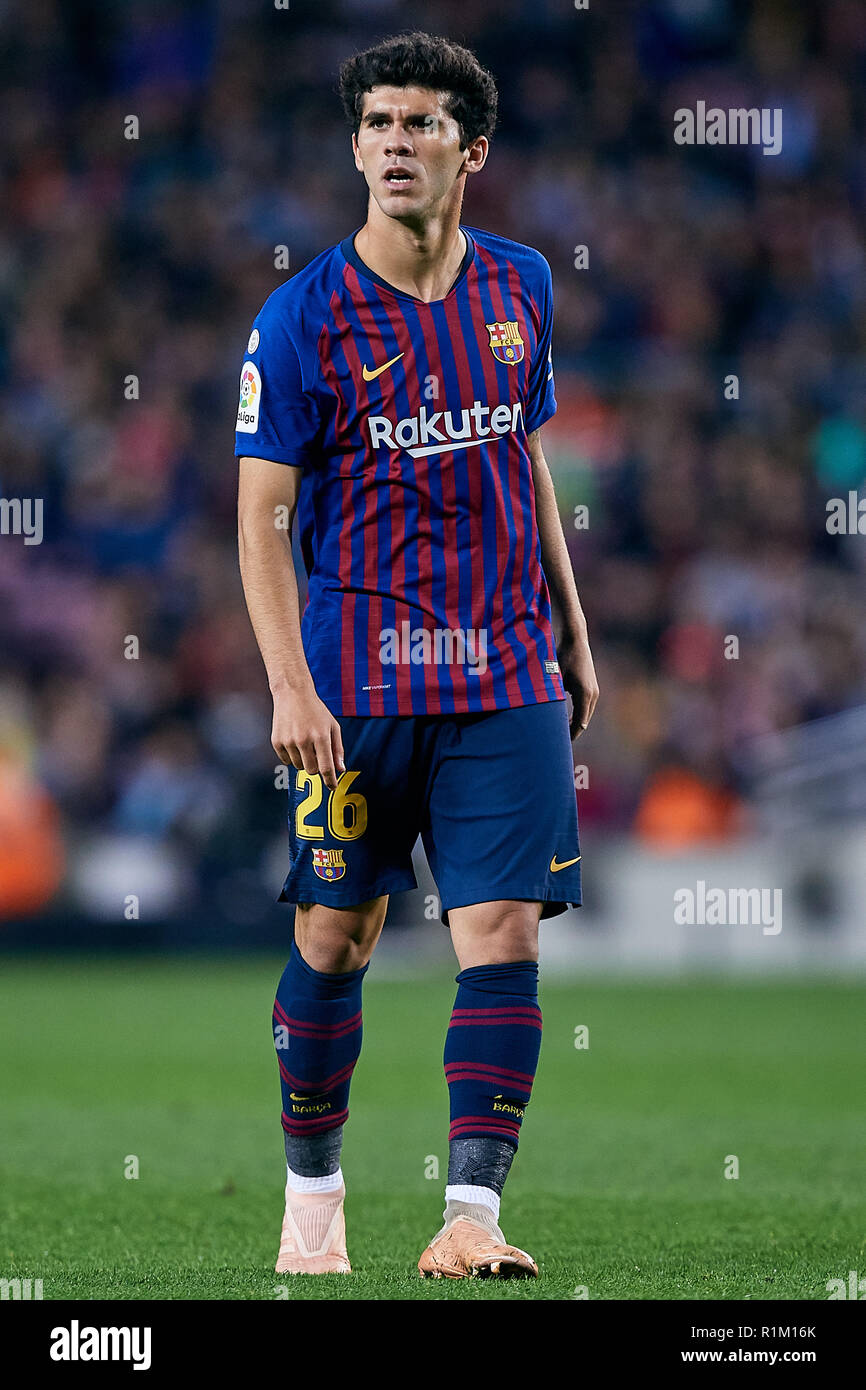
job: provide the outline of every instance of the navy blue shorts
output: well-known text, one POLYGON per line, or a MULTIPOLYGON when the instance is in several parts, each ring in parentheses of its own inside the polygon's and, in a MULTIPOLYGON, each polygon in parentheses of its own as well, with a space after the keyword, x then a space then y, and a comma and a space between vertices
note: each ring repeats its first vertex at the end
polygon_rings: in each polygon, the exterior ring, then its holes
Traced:
POLYGON ((346 767, 334 792, 329 792, 320 776, 289 768, 289 823, 291 864, 279 901, 349 907, 377 897, 418 887, 410 857, 419 833, 440 895, 443 922, 450 908, 503 899, 541 901, 544 918, 581 903, 580 857, 574 772, 566 700, 488 712, 421 716, 340 716, 346 767))

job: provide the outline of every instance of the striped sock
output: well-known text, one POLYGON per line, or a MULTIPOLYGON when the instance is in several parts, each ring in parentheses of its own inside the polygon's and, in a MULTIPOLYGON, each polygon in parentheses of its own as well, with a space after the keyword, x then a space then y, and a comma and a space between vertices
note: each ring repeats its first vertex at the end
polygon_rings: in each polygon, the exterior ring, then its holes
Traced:
POLYGON ((478 966, 461 971, 456 978, 459 986, 445 1044, 444 1063, 450 1098, 452 1162, 449 1169, 449 1182, 462 1185, 485 1184, 485 1168, 491 1167, 491 1149, 506 1144, 516 1151, 525 1107, 529 1100, 540 1052, 542 1020, 537 1000, 538 968, 534 961, 478 966), (473 1147, 460 1142, 469 1139, 490 1139, 495 1145, 478 1145, 480 1172, 474 1174, 466 1157, 473 1147))
POLYGON ((281 1078, 282 1116, 287 1163, 292 1174, 315 1179, 339 1171, 343 1123, 347 1120, 350 1080, 361 1049, 362 1035, 361 1000, 362 982, 368 966, 345 974, 324 974, 307 965, 294 941, 289 960, 279 983, 273 1010, 273 1031, 281 1078))

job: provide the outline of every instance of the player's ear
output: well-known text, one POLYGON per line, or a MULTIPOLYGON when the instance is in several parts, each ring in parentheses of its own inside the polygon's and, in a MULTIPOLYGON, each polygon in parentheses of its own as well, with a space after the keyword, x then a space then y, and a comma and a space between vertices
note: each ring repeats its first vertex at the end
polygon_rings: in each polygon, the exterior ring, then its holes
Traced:
POLYGON ((480 171, 486 161, 489 150, 489 140, 483 136, 478 136, 470 145, 467 150, 464 164, 464 168, 467 173, 472 173, 480 171))
POLYGON ((363 172, 363 162, 359 150, 356 133, 352 132, 352 147, 355 165, 358 171, 363 172))

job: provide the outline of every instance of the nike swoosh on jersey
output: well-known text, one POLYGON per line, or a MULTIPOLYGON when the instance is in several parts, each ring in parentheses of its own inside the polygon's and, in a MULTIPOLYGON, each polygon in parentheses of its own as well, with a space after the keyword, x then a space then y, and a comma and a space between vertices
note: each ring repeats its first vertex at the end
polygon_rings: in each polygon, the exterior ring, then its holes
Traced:
POLYGON ((364 363, 362 366, 362 376, 365 381, 372 381, 404 356, 404 352, 401 352, 387 362, 380 366, 371 370, 364 363))
POLYGON ((550 862, 550 872, 554 873, 566 868, 578 862, 582 856, 578 855, 577 857, 561 863, 556 862, 556 856, 554 855, 550 862))

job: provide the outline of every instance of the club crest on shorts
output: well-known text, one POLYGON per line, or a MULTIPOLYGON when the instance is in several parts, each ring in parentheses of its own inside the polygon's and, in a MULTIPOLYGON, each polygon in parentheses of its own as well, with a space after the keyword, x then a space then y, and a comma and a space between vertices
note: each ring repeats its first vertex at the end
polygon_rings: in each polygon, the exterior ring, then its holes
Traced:
POLYGON ((326 881, 334 881, 344 878, 347 869, 341 849, 324 849, 318 848, 311 850, 313 868, 318 877, 326 881))
POLYGON ((486 324, 489 336, 489 345, 495 358, 502 363, 508 365, 513 365, 521 361, 524 356, 524 344, 520 334, 520 329, 517 321, 506 321, 486 324))

